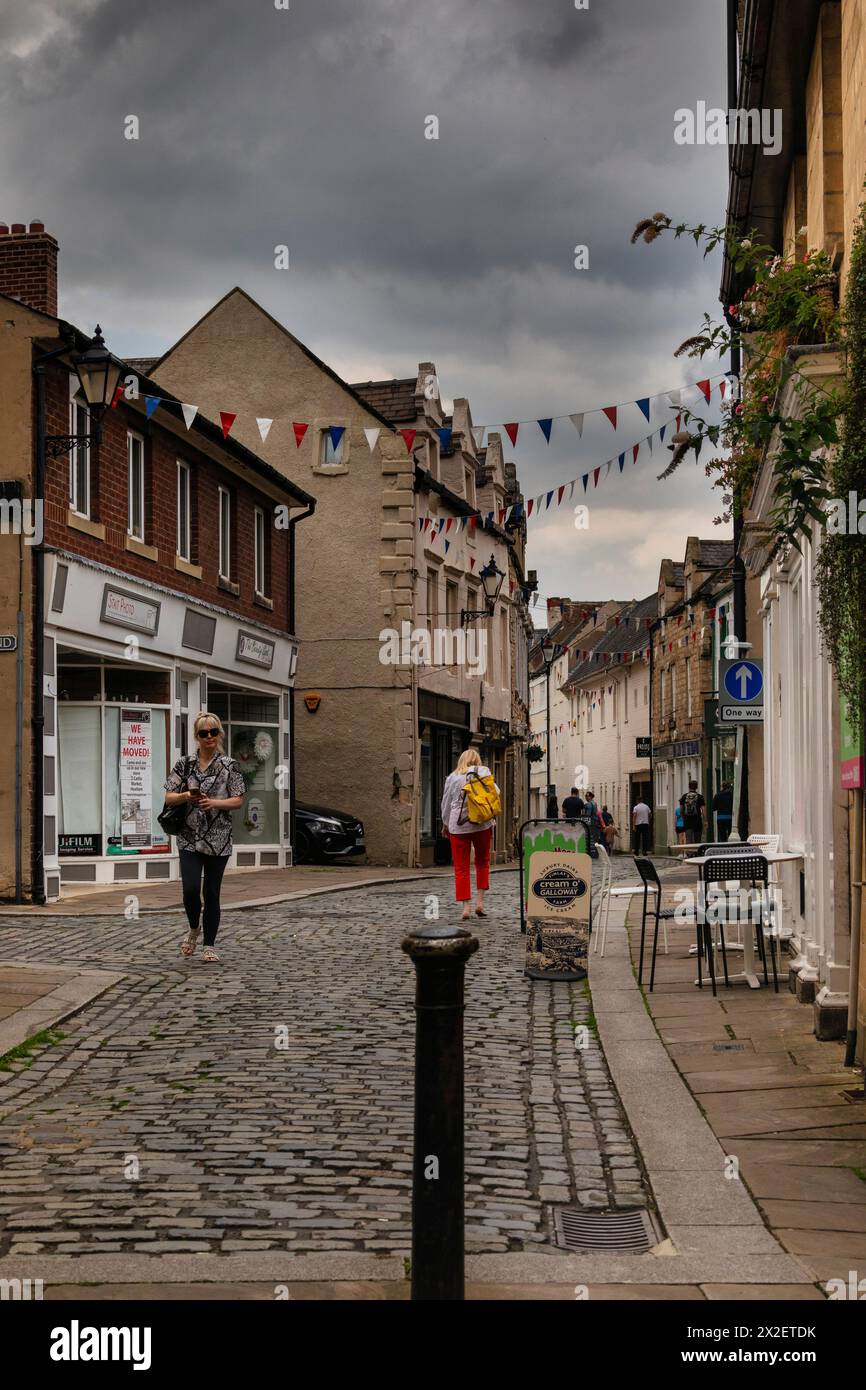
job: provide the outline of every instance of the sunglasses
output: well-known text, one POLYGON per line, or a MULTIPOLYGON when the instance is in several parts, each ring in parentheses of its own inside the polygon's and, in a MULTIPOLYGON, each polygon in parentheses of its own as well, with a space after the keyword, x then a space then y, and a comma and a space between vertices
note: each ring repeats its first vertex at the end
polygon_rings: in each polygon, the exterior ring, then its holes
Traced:
POLYGON ((208 729, 200 729, 197 734, 197 737, 202 738, 215 738, 219 736, 219 730, 215 728, 210 728, 208 729))

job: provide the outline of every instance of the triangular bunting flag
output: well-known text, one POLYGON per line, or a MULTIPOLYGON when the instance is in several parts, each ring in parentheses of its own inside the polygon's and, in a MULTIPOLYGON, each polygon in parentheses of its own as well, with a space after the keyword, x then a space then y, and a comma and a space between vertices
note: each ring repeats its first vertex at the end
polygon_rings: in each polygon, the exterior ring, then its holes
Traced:
POLYGON ((723 401, 726 396, 726 392, 728 384, 727 379, 723 378, 719 384, 720 397, 723 401))
POLYGON ((549 509, 554 493, 552 489, 546 496, 546 509, 549 509))
POLYGON ((227 438, 233 424, 237 417, 235 413, 220 411, 219 415, 224 439, 227 438))
POLYGON ((711 385, 710 378, 702 381, 697 382, 696 386, 704 396, 708 404, 711 398, 711 385))
POLYGON ((182 409, 183 417, 188 431, 191 427, 198 411, 198 407, 194 405, 182 404, 182 409))
POLYGON ((149 420, 161 402, 162 398, 145 395, 144 400, 145 400, 146 416, 149 420))
POLYGON ((271 418, 260 417, 256 417, 256 421, 262 441, 266 441, 273 421, 271 418))
POLYGON ((610 422, 615 431, 617 427, 617 406, 612 406, 603 408, 603 412, 610 422))
POLYGON ((486 426, 479 426, 475 427, 472 427, 472 434, 475 445, 477 449, 482 449, 484 442, 484 438, 486 430, 486 426))
POLYGON ((527 517, 531 516, 535 503, 534 499, 530 499, 527 503, 527 517))
POLYGON ((651 455, 653 451, 653 440, 654 436, 652 434, 649 436, 647 436, 646 442, 649 448, 651 455))
POLYGON ((475 557, 470 557, 470 570, 474 569, 474 568, 476 561, 475 557))
POLYGON ((444 544, 445 549, 446 553, 449 551, 451 542, 446 540, 444 544))
POLYGON ((649 423, 650 417, 650 398, 643 398, 636 401, 636 405, 644 415, 649 423))
POLYGON ((296 446, 299 448, 309 427, 307 423, 293 422, 293 429, 296 441, 296 446))
POLYGON ((552 424, 552 418, 546 418, 544 419, 539 419, 537 422, 548 444, 550 443, 552 424))
POLYGON ((454 518, 448 518, 446 522, 445 528, 446 534, 449 532, 453 523, 454 518))
POLYGON ((578 433, 579 437, 582 437, 584 425, 584 413, 576 413, 569 416, 571 421, 578 433))
POLYGON ((604 476, 606 479, 610 472, 611 467, 613 460, 606 461, 605 468, 604 476))
POLYGON ((111 404, 111 408, 115 408, 119 400, 123 394, 124 388, 122 384, 118 384, 114 392, 111 404))
POLYGON ((437 533, 441 533, 445 524, 445 518, 440 518, 437 524, 437 533))
POLYGON ((587 490, 589 474, 585 474, 582 478, 582 482, 585 493, 587 490))
POLYGON ((516 447, 517 438, 519 429, 519 422, 512 422, 510 423, 505 423, 503 426, 510 440, 513 447, 516 447))
POLYGON ((364 431, 370 452, 372 452, 376 447, 381 430, 380 428, 369 428, 365 427, 364 431))
POLYGON ((598 466, 593 472, 594 484, 597 487, 601 470, 598 466))
POLYGON ((404 440, 408 454, 411 454, 412 448, 417 431, 414 429, 401 429, 399 432, 404 440))
POLYGON ((441 449, 448 451, 451 447, 452 433, 452 429, 448 427, 437 428, 437 433, 439 437, 441 449))
POLYGON ((333 451, 336 452, 339 447, 345 432, 345 427, 335 426, 330 426, 328 430, 332 445, 333 451))
POLYGON ((560 505, 562 502, 566 484, 559 487, 557 495, 557 505, 560 505))
POLYGON ((667 425, 664 425, 660 428, 659 433, 660 441, 663 442, 667 428, 667 425))
POLYGON ((569 485, 569 500, 573 499, 575 485, 577 480, 573 480, 569 485))
POLYGON ((676 417, 676 431, 680 432, 681 428, 682 416, 683 415, 679 414, 676 417))
POLYGON ((625 454, 621 453, 618 459, 618 463, 620 472, 622 472, 624 468, 625 454))
POLYGON ((641 445, 637 444, 633 447, 633 464, 636 464, 638 459, 640 446, 641 445))

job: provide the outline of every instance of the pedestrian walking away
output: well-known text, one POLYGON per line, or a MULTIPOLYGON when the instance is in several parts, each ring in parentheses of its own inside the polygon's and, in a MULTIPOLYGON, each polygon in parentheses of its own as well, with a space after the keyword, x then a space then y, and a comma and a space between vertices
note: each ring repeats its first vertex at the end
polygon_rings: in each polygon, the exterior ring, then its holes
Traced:
POLYGON ((445 781, 441 805, 441 820, 450 839, 455 876, 455 898, 463 904, 462 921, 471 918, 471 889, 470 856, 474 848, 476 883, 476 916, 487 916, 484 905, 489 883, 490 858, 493 832, 501 805, 500 792, 489 769, 483 764, 476 749, 470 747, 461 754, 456 769, 445 781))
POLYGON ((602 807, 600 814, 600 821, 602 828, 602 832, 608 852, 613 853, 615 841, 618 832, 614 818, 606 805, 602 807))
POLYGON ((199 712, 194 723, 197 754, 179 759, 165 783, 167 806, 188 805, 184 823, 176 832, 184 905, 190 929, 181 946, 182 955, 190 957, 195 953, 199 930, 203 927, 204 937, 202 959, 208 963, 219 962, 215 942, 220 920, 220 893, 223 874, 232 850, 232 812, 243 804, 245 787, 239 765, 223 752, 224 731, 220 718, 208 712, 199 712))
POLYGON ((678 803, 675 808, 675 827, 677 838, 677 843, 681 844, 685 843, 685 823, 684 823, 682 806, 678 803))
POLYGON ((573 787, 569 796, 564 798, 562 806, 562 814, 564 818, 570 820, 580 818, 584 813, 584 808, 585 804, 579 793, 578 789, 573 787))
POLYGON ((547 806, 547 819, 559 819, 559 814, 558 800, 556 794, 552 794, 548 797, 547 806))
POLYGON ((728 841, 732 827, 733 790, 730 782, 724 782, 715 795, 713 801, 713 810, 716 816, 717 830, 717 838, 719 842, 728 841))
POLYGON ((651 835, 650 831, 652 815, 649 805, 640 799, 634 806, 632 812, 632 825, 634 836, 635 851, 637 855, 649 854, 651 847, 651 835))
POLYGON ((698 789, 698 782, 690 779, 688 789, 680 799, 679 803, 682 810, 687 844, 698 844, 704 838, 703 834, 705 814, 705 801, 698 789))
POLYGON ((594 795, 594 791, 589 791, 585 802, 583 816, 588 823, 588 851, 592 858, 598 858, 596 846, 602 836, 602 827, 599 810, 594 795))

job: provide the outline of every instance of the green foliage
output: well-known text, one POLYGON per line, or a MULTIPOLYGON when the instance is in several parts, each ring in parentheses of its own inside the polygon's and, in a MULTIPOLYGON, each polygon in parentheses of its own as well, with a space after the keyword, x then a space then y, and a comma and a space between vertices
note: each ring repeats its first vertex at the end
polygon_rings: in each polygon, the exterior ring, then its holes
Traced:
MULTIPOLYGON (((824 646, 836 674, 839 687, 846 698, 853 726, 862 729, 866 704, 866 549, 862 535, 825 533, 817 559, 815 572, 820 601, 819 621, 824 646)), ((844 312, 847 394, 842 420, 841 445, 830 467, 831 496, 847 501, 852 492, 859 498, 866 497, 866 202, 861 207, 853 238, 844 312)))

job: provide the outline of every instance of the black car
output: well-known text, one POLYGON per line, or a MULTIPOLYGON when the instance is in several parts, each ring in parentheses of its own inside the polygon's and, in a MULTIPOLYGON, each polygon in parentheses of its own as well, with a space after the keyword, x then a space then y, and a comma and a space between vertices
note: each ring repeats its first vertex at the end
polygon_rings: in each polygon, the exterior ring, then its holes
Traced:
POLYGON ((297 802, 296 807, 296 825, 295 862, 302 863, 339 860, 366 854, 366 849, 363 824, 352 815, 328 808, 297 802))

